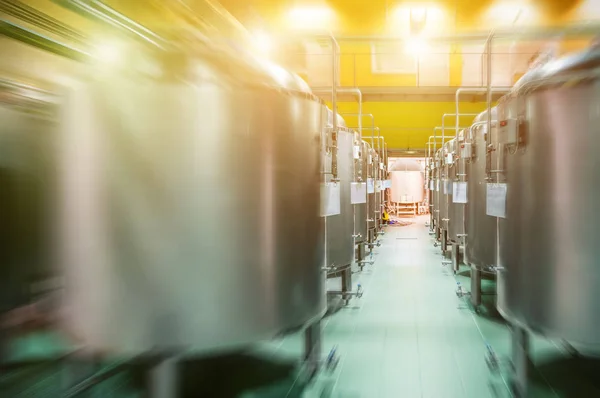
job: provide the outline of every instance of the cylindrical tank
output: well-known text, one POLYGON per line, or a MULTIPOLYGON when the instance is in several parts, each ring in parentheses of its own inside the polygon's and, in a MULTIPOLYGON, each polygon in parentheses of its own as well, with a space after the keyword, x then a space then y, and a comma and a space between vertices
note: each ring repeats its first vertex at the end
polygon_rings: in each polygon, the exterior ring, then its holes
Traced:
MULTIPOLYGON (((468 202, 466 215, 467 225, 467 231, 465 257, 467 263, 481 269, 490 269, 497 264, 496 257, 496 240, 497 218, 487 215, 486 211, 487 185, 490 181, 486 172, 487 152, 486 134, 487 130, 487 124, 483 124, 487 119, 487 111, 484 111, 475 118, 473 127, 467 130, 466 142, 471 147, 471 156, 467 164, 468 186, 467 192, 468 202)), ((497 121, 496 108, 492 108, 492 120, 497 121)), ((496 136, 496 128, 493 124, 491 137, 496 136)))
MULTIPOLYGON (((368 157, 369 147, 367 143, 359 140, 360 136, 356 132, 355 137, 355 145, 360 149, 354 162, 355 182, 359 184, 367 184, 368 172, 368 157)), ((355 244, 363 243, 367 240, 368 234, 367 217, 368 219, 367 209, 368 205, 365 196, 365 203, 354 203, 354 226, 355 244)))
POLYGON ((319 318, 327 308, 324 292, 324 218, 320 216, 320 184, 324 175, 320 159, 320 138, 327 119, 326 107, 310 91, 301 79, 270 63, 261 63, 224 50, 216 58, 213 51, 194 59, 178 53, 143 54, 144 62, 125 62, 131 66, 122 71, 105 67, 102 76, 71 93, 66 100, 60 146, 60 255, 67 282, 65 296, 69 305, 67 327, 91 349, 127 355, 181 347, 193 353, 242 347, 319 318), (152 65, 138 72, 134 65, 152 65))
POLYGON ((449 199, 450 189, 448 189, 449 173, 448 155, 450 152, 451 141, 447 141, 442 147, 440 154, 441 161, 440 174, 440 183, 439 202, 440 210, 439 214, 440 224, 439 224, 441 229, 448 231, 448 221, 449 199))
POLYGON ((375 231, 377 235, 381 229, 382 216, 383 194, 382 182, 383 176, 383 171, 381 166, 383 159, 381 155, 376 151, 374 151, 375 155, 374 160, 374 169, 375 191, 374 199, 375 205, 375 211, 374 209, 375 217, 375 231))
POLYGON ((436 151, 434 158, 434 166, 432 174, 434 183, 433 200, 433 207, 434 217, 433 217, 436 227, 437 228, 441 228, 440 221, 440 208, 441 188, 442 190, 440 177, 441 175, 441 149, 436 151))
POLYGON ((600 50, 597 48, 557 60, 525 75, 504 102, 498 105, 499 136, 505 137, 507 195, 505 224, 501 231, 502 243, 500 248, 502 265, 505 269, 503 314, 516 323, 549 337, 558 337, 572 342, 593 345, 600 344, 600 301, 597 296, 600 289, 600 268, 597 261, 600 256, 600 214, 597 209, 600 198, 600 168, 598 164, 600 145, 598 137, 600 122, 600 94, 598 82, 600 67, 600 50))
POLYGON ((337 269, 350 266, 352 263, 354 255, 354 242, 353 238, 354 224, 354 210, 351 200, 351 183, 354 182, 354 159, 353 155, 354 145, 354 132, 344 127, 338 128, 336 145, 337 149, 337 154, 335 158, 336 168, 336 175, 331 174, 327 174, 327 180, 332 181, 335 177, 335 184, 339 185, 340 213, 326 217, 326 229, 327 267, 337 269))
POLYGON ((374 241, 375 237, 377 214, 376 212, 377 208, 377 204, 375 192, 375 184, 377 173, 376 164, 378 168, 377 156, 375 150, 371 147, 369 147, 368 166, 367 202, 368 214, 368 225, 369 233, 368 231, 369 241, 374 241))
POLYGON ((391 191, 391 202, 400 203, 421 203, 424 199, 424 177, 419 162, 413 159, 398 159, 392 166, 390 172, 390 176, 392 184, 391 191))
POLYGON ((448 187, 449 191, 448 202, 448 237, 450 241, 462 244, 464 239, 462 237, 465 233, 465 208, 467 204, 464 201, 464 197, 454 196, 454 185, 464 184, 466 177, 465 164, 464 159, 461 158, 460 153, 461 146, 464 142, 464 130, 461 130, 456 138, 450 141, 450 153, 453 161, 448 166, 448 187))
POLYGON ((41 284, 53 274, 51 245, 52 227, 52 200, 54 195, 55 167, 53 160, 53 141, 55 137, 56 121, 31 112, 27 105, 16 105, 26 94, 21 92, 14 98, 7 98, 11 95, 0 91, 0 96, 16 107, 10 107, 0 99, 0 185, 2 192, 0 204, 0 246, 2 254, 2 266, 0 266, 0 314, 35 301, 34 290, 39 294, 44 293, 33 286, 41 284))

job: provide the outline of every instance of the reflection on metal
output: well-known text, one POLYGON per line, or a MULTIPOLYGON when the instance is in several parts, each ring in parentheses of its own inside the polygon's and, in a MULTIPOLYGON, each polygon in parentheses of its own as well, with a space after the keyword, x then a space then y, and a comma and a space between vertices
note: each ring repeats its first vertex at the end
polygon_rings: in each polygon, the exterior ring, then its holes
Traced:
POLYGON ((496 170, 504 170, 507 184, 506 219, 501 220, 501 265, 504 269, 505 288, 502 311, 509 319, 537 333, 585 345, 600 345, 600 303, 597 293, 600 289, 600 270, 598 266, 600 225, 598 214, 600 170, 597 166, 600 144, 596 138, 600 123, 598 86, 600 49, 592 48, 580 53, 552 61, 527 75, 516 85, 515 90, 498 105, 498 119, 501 126, 509 119, 518 119, 518 138, 515 144, 505 144, 501 135, 494 144, 505 148, 505 164, 494 165, 496 170))
MULTIPOLYGON (((226 60, 191 60, 215 77, 217 84, 200 91, 200 82, 176 75, 160 81, 140 74, 123 74, 115 70, 106 81, 90 83, 68 95, 61 139, 60 252, 67 283, 66 299, 73 304, 66 327, 91 349, 124 354, 137 354, 153 349, 187 349, 196 353, 240 347, 316 320, 326 310, 323 280, 324 246, 323 219, 319 217, 320 141, 327 109, 309 93, 296 90, 293 77, 284 79, 291 87, 282 87, 275 76, 264 76, 260 82, 247 64, 223 54, 226 60), (219 68, 220 62, 227 62, 229 69, 219 68)), ((168 56, 157 61, 169 64, 168 56)))
MULTIPOLYGON (((483 270, 489 270, 497 264, 496 257, 496 219, 487 215, 487 185, 490 181, 486 171, 489 154, 486 143, 487 125, 485 118, 485 111, 474 120, 473 126, 466 131, 465 143, 471 144, 473 150, 467 166, 467 177, 469 182, 467 211, 466 218, 467 222, 466 257, 467 262, 479 272, 483 270)), ((497 119, 496 111, 493 107, 493 120, 497 119)), ((496 135, 494 126, 490 136, 496 135)))

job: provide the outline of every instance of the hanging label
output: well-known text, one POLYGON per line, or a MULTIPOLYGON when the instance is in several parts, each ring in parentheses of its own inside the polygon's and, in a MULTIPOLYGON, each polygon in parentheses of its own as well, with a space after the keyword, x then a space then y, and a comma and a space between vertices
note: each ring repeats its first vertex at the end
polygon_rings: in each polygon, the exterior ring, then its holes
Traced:
POLYGON ((446 195, 449 193, 448 186, 447 182, 448 182, 447 180, 443 180, 443 184, 442 182, 443 188, 443 194, 446 195))
POLYGON ((375 180, 375 192, 380 192, 382 189, 382 182, 381 180, 377 180, 376 182, 375 180))
POLYGON ((367 199, 367 183, 353 182, 351 184, 351 204, 359 204, 366 203, 367 199))
POLYGON ((453 185, 452 195, 452 199, 453 203, 467 203, 467 182, 454 182, 453 185))
POLYGON ((446 163, 448 164, 452 164, 453 162, 453 155, 452 153, 448 153, 447 156, 446 163))
POLYGON ((430 180, 429 187, 429 188, 431 191, 435 190, 435 184, 434 180, 430 180))
POLYGON ((359 159, 360 157, 360 146, 354 146, 353 149, 353 155, 354 159, 359 159))
POLYGON ((392 185, 392 180, 390 179, 386 180, 384 180, 384 189, 389 188, 391 189, 392 185))
POLYGON ((488 183, 486 189, 486 214, 495 217, 506 218, 506 206, 507 184, 503 183, 488 183))
POLYGON ((380 169, 383 170, 384 169, 384 165, 383 162, 380 162, 380 169))
POLYGON ((368 178, 367 181, 367 193, 370 194, 375 192, 375 183, 373 178, 368 178))
POLYGON ((327 183, 321 183, 321 217, 336 215, 341 213, 340 183, 329 182, 327 183))
POLYGON ((440 180, 438 179, 437 178, 436 183, 435 191, 438 192, 440 191, 440 180))

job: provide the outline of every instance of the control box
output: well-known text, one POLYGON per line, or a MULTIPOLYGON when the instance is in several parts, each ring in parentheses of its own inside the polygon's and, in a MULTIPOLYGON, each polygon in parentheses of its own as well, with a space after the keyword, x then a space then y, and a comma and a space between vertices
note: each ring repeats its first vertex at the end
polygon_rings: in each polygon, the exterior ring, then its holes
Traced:
POLYGON ((464 143, 464 142, 459 145, 459 157, 462 159, 470 159, 472 156, 472 144, 470 143, 464 143))

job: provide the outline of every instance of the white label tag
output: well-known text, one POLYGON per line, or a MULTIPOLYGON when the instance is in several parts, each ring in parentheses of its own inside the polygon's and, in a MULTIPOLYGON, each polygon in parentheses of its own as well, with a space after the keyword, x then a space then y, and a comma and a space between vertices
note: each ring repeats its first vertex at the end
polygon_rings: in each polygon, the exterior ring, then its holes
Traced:
POLYGON ((446 180, 444 180, 442 184, 443 186, 443 194, 446 195, 449 193, 448 186, 448 181, 446 180))
POLYGON ((438 192, 440 191, 440 180, 438 179, 437 178, 436 183, 435 191, 438 192))
POLYGON ((377 180, 376 182, 375 180, 375 192, 380 192, 382 189, 382 182, 381 180, 377 180))
POLYGON ((328 182, 330 183, 321 183, 321 215, 322 217, 335 215, 340 214, 341 210, 340 185, 339 183, 328 182))
POLYGON ((366 203, 367 199, 367 183, 353 182, 351 184, 351 204, 359 204, 366 203))
POLYGON ((360 157, 360 147, 358 146, 354 146, 353 149, 353 155, 354 159, 359 159, 360 157))
POLYGON ((368 178, 367 181, 367 193, 374 193, 375 191, 375 183, 373 178, 368 178))
POLYGON ((392 184, 392 180, 390 179, 384 181, 384 188, 390 188, 391 190, 392 184))
POLYGON ((453 154, 448 152, 446 161, 448 164, 452 164, 453 162, 453 154))
POLYGON ((434 180, 430 180, 429 188, 432 192, 433 191, 435 190, 435 184, 434 180))
POLYGON ((503 183, 488 183, 486 189, 486 214, 495 217, 506 218, 506 206, 507 184, 503 183))
POLYGON ((453 203, 467 203, 467 182, 454 182, 453 184, 453 188, 452 197, 453 203))
POLYGON ((384 169, 384 165, 381 161, 380 163, 380 169, 383 170, 384 169))

